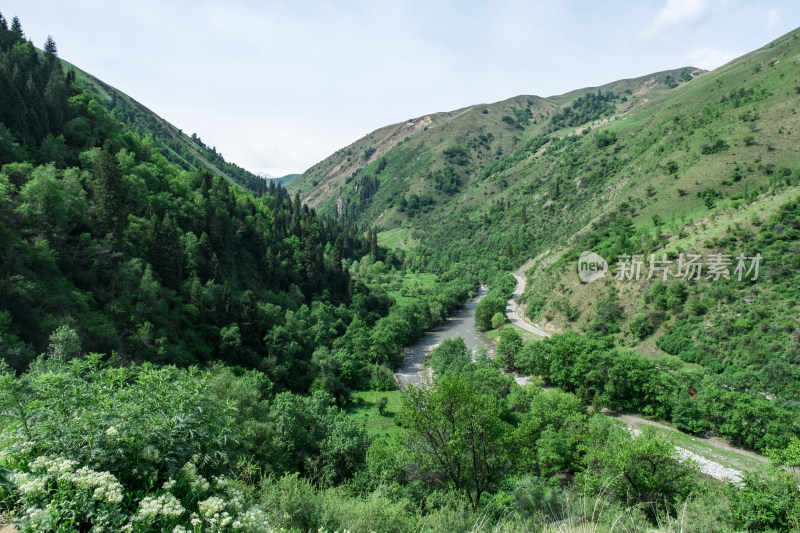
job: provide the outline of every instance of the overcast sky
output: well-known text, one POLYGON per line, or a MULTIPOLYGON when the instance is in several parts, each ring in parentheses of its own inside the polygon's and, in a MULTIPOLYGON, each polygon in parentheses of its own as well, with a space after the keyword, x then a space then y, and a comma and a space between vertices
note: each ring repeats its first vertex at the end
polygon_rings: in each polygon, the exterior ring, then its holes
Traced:
POLYGON ((0 9, 8 21, 18 14, 27 37, 41 47, 49 33, 55 38, 60 56, 126 93, 189 134, 194 132, 229 159, 252 171, 276 176, 302 171, 375 128, 426 114, 505 99, 520 94, 553 95, 580 88, 688 65, 710 69, 761 46, 800 24, 800 2, 794 0, 510 1, 304 1, 227 1, 3 0, 0 9))

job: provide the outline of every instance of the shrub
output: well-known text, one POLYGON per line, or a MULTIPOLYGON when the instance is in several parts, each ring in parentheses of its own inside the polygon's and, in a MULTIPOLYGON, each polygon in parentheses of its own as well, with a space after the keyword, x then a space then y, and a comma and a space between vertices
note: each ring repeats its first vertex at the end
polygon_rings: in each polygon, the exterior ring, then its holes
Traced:
POLYGON ((491 329, 491 318, 497 313, 504 313, 506 306, 506 300, 496 297, 486 296, 477 305, 475 313, 475 324, 477 328, 485 331, 491 329))
POLYGON ((598 148, 603 148, 615 144, 617 140, 617 136, 616 133, 604 130, 597 134, 595 141, 598 148))
POLYGON ((768 476, 745 473, 744 478, 745 487, 729 486, 728 495, 731 511, 738 528, 749 531, 786 531, 795 529, 800 526, 800 492, 793 477, 785 472, 779 472, 768 476))
POLYGON ((497 329, 503 326, 508 321, 504 313, 498 313, 493 314, 491 321, 491 325, 493 329, 497 329))
POLYGON ((721 139, 718 139, 713 142, 705 144, 701 147, 701 153, 705 155, 714 154, 727 150, 731 147, 729 144, 721 139))

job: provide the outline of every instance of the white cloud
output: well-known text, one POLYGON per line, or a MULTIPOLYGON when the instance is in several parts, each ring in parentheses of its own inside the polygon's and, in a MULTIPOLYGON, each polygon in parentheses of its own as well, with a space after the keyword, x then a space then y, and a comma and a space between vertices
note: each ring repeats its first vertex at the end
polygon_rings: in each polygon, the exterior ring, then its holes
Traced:
POLYGON ((722 51, 709 48, 700 48, 684 55, 683 60, 685 64, 707 70, 712 70, 744 54, 742 51, 722 51))
POLYGON ((776 26, 780 19, 780 15, 778 13, 775 9, 770 9, 767 15, 767 28, 771 30, 776 26))
POLYGON ((651 24, 644 29, 640 35, 646 38, 650 38, 654 37, 669 27, 695 22, 701 19, 705 14, 710 6, 709 0, 666 0, 666 4, 655 16, 651 24))

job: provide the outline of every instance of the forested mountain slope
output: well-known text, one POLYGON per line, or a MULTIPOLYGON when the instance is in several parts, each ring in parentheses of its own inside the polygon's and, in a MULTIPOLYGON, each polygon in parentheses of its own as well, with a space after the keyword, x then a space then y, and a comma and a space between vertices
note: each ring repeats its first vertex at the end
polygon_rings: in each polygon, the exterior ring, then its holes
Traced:
POLYGON ((215 147, 209 147, 194 133, 190 136, 157 115, 143 105, 121 91, 107 84, 88 73, 62 60, 65 69, 74 71, 76 77, 97 102, 104 105, 114 119, 123 123, 127 131, 131 131, 143 138, 150 138, 154 144, 170 162, 188 171, 207 170, 213 175, 223 177, 234 183, 258 193, 264 193, 268 185, 265 179, 246 170, 234 163, 226 161, 221 153, 217 152, 215 147))
POLYGON ((177 153, 167 137, 173 128, 125 96, 63 64, 51 39, 42 54, 25 38, 18 19, 0 27, 0 165, 0 346, 7 362, 19 370, 48 348, 56 334, 70 338, 69 355, 89 351, 105 354, 124 364, 147 361, 183 365, 220 361, 262 370, 281 386, 304 391, 319 377, 322 388, 343 393, 350 387, 365 387, 373 377, 392 387, 390 368, 403 344, 445 316, 475 285, 476 279, 459 279, 446 296, 438 294, 414 305, 434 306, 435 314, 414 312, 425 318, 403 320, 404 328, 378 334, 381 349, 365 344, 377 322, 397 320, 412 308, 389 313, 394 301, 382 287, 376 294, 348 271, 351 266, 383 260, 391 267, 402 263, 377 246, 375 234, 332 219, 323 219, 273 181, 255 192, 246 190, 209 167, 215 160, 196 158, 199 169, 173 162, 177 153), (333 348, 333 361, 311 363, 313 352, 333 348), (114 104, 109 112, 103 101, 109 94, 114 104))

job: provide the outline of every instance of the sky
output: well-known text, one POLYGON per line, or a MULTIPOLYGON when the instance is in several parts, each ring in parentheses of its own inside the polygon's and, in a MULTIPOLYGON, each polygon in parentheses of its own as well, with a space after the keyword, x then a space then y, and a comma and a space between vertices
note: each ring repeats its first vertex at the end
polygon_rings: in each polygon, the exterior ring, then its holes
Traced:
POLYGON ((197 134, 231 161, 253 172, 275 176, 301 172, 376 128, 432 113, 503 100, 520 94, 551 95, 684 66, 713 69, 796 28, 800 22, 799 0, 746 0, 538 1, 408 0, 264 1, 142 0, 3 0, 0 10, 7 20, 19 15, 25 35, 41 48, 49 34, 55 39, 60 56, 137 100, 185 132, 197 134))

